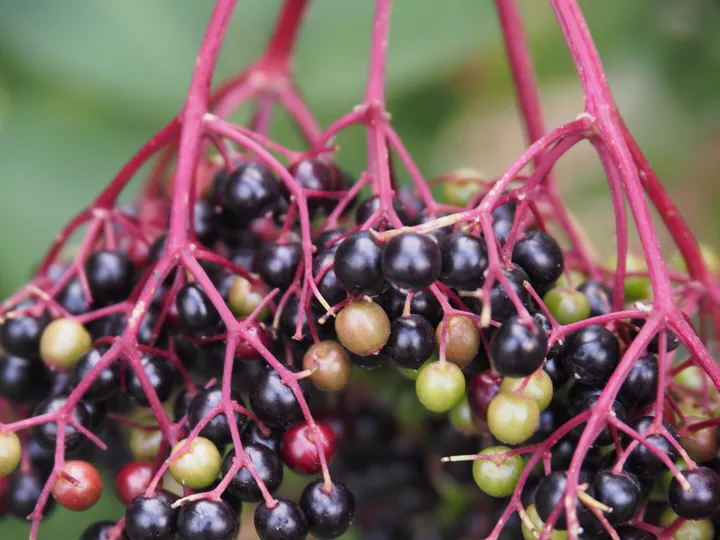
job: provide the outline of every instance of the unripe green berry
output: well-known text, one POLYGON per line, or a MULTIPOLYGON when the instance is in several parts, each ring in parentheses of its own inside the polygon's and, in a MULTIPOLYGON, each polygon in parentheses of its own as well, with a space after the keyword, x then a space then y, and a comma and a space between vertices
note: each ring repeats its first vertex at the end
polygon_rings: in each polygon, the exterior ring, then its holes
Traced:
MULTIPOLYGON (((671 539, 675 540, 713 540, 714 536, 714 529, 713 522, 708 519, 703 520, 686 520, 677 528, 673 531, 671 539)), ((679 517, 671 508, 667 508, 661 516, 659 524, 664 528, 670 525, 679 517)))
POLYGON ((180 455, 176 456, 185 444, 187 439, 180 441, 173 449, 171 456, 173 460, 169 467, 170 472, 177 482, 183 486, 193 489, 202 489, 213 483, 221 471, 222 459, 217 447, 209 440, 203 437, 196 437, 180 455))
MULTIPOLYGON (((540 518, 534 504, 526 508, 526 512, 535 529, 534 533, 523 520, 522 526, 522 532, 524 540, 537 540, 540 536, 544 527, 544 523, 540 518)), ((567 531, 553 531, 550 536, 550 540, 568 540, 568 535, 567 531)))
MULTIPOLYGON (((525 465, 521 455, 516 455, 497 459, 478 459, 473 462, 473 478, 480 489, 493 497, 506 497, 512 494, 519 480, 525 465)), ((483 456, 492 455, 501 455, 511 450, 501 445, 484 449, 478 454, 483 456)))
POLYGON ((492 399, 488 408, 487 420, 490 431, 497 439, 508 444, 520 444, 531 437, 538 425, 540 413, 537 403, 532 399, 513 394, 509 394, 501 392, 492 399))
MULTIPOLYGON (((652 298, 652 290, 649 277, 643 276, 626 276, 625 281, 624 293, 625 301, 630 303, 642 300, 647 300, 652 298)), ((628 252, 626 259, 626 266, 625 270, 626 274, 644 272, 648 271, 646 263, 643 258, 628 252)), ((615 254, 608 259, 608 268, 615 270, 617 266, 617 254, 615 254)))
POLYGON ((591 309, 589 300, 583 293, 573 289, 562 287, 555 287, 545 294, 543 301, 558 323, 562 325, 568 325, 586 319, 590 314, 591 309))
POLYGON ((501 384, 501 391, 510 394, 514 394, 532 399, 537 403, 540 412, 544 411, 549 405, 552 400, 553 394, 553 386, 551 378, 544 370, 541 369, 526 378, 519 378, 505 377, 501 384), (522 390, 519 389, 527 378, 527 382, 522 390))
POLYGON ((465 393, 465 379, 460 367, 450 362, 442 363, 438 361, 426 365, 421 368, 416 383, 416 392, 421 403, 428 409, 434 412, 445 412, 449 410, 461 400, 465 393))
POLYGON ((0 478, 8 476, 14 472, 20 462, 22 454, 22 447, 18 436, 14 433, 8 433, 6 434, 0 433, 0 478))

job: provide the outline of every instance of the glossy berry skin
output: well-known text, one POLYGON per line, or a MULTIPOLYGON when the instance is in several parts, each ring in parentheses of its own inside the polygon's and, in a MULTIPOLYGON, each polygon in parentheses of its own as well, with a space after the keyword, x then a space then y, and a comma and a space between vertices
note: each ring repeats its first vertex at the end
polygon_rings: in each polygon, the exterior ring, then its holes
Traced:
MULTIPOLYGON (((107 535, 116 527, 116 523, 112 521, 99 521, 92 524, 87 528, 84 531, 80 537, 80 540, 107 540, 108 536, 107 535)), ((119 538, 127 538, 124 534, 119 538)))
POLYGON ((526 232, 525 237, 517 242, 514 247, 512 257, 513 262, 521 266, 529 276, 530 282, 536 290, 542 294, 562 276, 564 265, 564 257, 561 249, 557 242, 548 234, 537 230, 526 232))
POLYGON ((395 364, 403 368, 417 370, 427 361, 434 352, 436 343, 434 329, 427 320, 417 314, 398 318, 392 321, 390 337, 383 349, 382 354, 392 359, 395 364))
POLYGON ((222 500, 218 501, 202 499, 188 502, 181 507, 178 514, 177 527, 178 533, 181 540, 235 540, 239 527, 238 517, 228 503, 222 500))
POLYGON ((691 490, 686 492, 675 477, 671 480, 668 493, 670 505, 673 511, 682 518, 691 520, 706 519, 712 517, 720 507, 720 479, 714 471, 707 467, 699 467, 692 470, 684 470, 680 472, 690 484, 691 490))
POLYGON ((172 503, 176 500, 175 496, 164 490, 160 490, 150 497, 141 495, 132 500, 126 511, 124 533, 132 540, 174 540, 177 528, 177 510, 171 507, 172 503))
MULTIPOLYGON (((569 392, 568 401, 568 406, 572 413, 576 415, 588 410, 593 409, 600 397, 602 390, 593 388, 579 384, 575 384, 569 392)), ((598 435, 595 441, 596 444, 602 446, 612 444, 614 440, 609 427, 605 427, 598 435)), ((615 417, 624 422, 627 417, 627 411, 620 401, 614 400, 611 404, 610 408, 615 417)), ((578 428, 578 433, 582 433, 582 428, 578 428)))
MULTIPOLYGON (((355 214, 355 223, 359 225, 366 222, 368 220, 380 209, 380 200, 377 195, 373 195, 360 203, 357 208, 355 214)), ((392 203, 392 207, 403 224, 409 223, 409 218, 406 206, 399 198, 393 196, 392 203)))
POLYGON ((566 370, 578 382, 588 385, 601 385, 609 379, 620 360, 620 350, 617 338, 607 329, 599 325, 590 325, 567 335, 565 342, 562 360, 566 370))
POLYGON ((78 485, 60 475, 52 489, 52 494, 61 506, 72 511, 81 512, 92 508, 100 498, 103 488, 102 480, 96 468, 88 462, 82 461, 67 461, 63 471, 77 481, 78 485))
POLYGON ((278 498, 277 503, 274 507, 270 509, 262 502, 256 509, 254 519, 255 528, 260 540, 303 540, 308 536, 309 528, 305 515, 298 505, 287 499, 278 498))
POLYGON ((548 355, 543 365, 543 369, 549 376, 553 384, 554 390, 558 390, 566 384, 569 379, 569 376, 564 367, 559 357, 548 355))
POLYGON ((596 280, 589 279, 581 284, 578 288, 578 291, 584 294, 590 303, 590 317, 594 317, 604 315, 610 313, 612 301, 612 290, 608 285, 596 280))
POLYGON ((258 424, 250 421, 241 435, 241 441, 244 447, 250 444, 255 443, 266 446, 276 452, 279 450, 282 436, 282 430, 276 429, 271 429, 267 434, 263 433, 258 424))
MULTIPOLYGON (((103 369, 87 390, 83 395, 83 399, 91 401, 105 401, 113 397, 120 389, 120 368, 118 362, 113 362, 111 365, 103 369)), ((87 375, 90 370, 101 360, 103 355, 107 349, 94 347, 79 359, 72 370, 70 381, 73 386, 77 386, 87 375)))
MULTIPOLYGON (((666 337, 666 349, 668 352, 676 350, 680 345, 680 341, 676 334, 669 331, 665 331, 666 337)), ((629 328, 630 335, 634 338, 639 333, 639 329, 643 327, 645 323, 645 319, 632 319, 629 328)), ((658 354, 660 349, 660 333, 654 335, 648 344, 647 349, 650 353, 658 354)))
MULTIPOLYGON (((502 322, 517 312, 516 308, 511 300, 507 291, 500 281, 496 279, 491 289, 491 316, 494 321, 502 322)), ((527 307, 530 297, 528 292, 523 283, 530 280, 527 274, 520 266, 516 266, 510 269, 502 269, 503 274, 507 279, 512 289, 516 294, 523 305, 527 307)), ((483 303, 477 301, 477 310, 479 313, 483 303)))
POLYGON ((220 320, 219 314, 217 310, 212 304, 208 296, 198 283, 187 283, 181 287, 177 294, 175 302, 177 311, 177 321, 181 331, 189 335, 201 336, 215 330, 220 320))
POLYGON ((4 351, 8 354, 25 358, 38 358, 40 353, 39 348, 41 335, 49 321, 47 317, 41 317, 39 318, 28 315, 21 315, 16 317, 10 318, 4 321, 0 327, 0 345, 4 351))
POLYGON ((482 419, 486 418, 489 405, 493 398, 499 393, 503 378, 494 374, 490 371, 483 371, 474 376, 470 384, 468 391, 468 402, 473 414, 482 419))
POLYGON ((118 499, 125 507, 136 497, 144 493, 152 479, 154 471, 153 464, 147 461, 135 461, 126 465, 116 473, 114 482, 115 490, 118 499))
MULTIPOLYGON (((270 494, 274 494, 281 485, 283 480, 284 474, 283 466, 278 453, 266 446, 256 443, 251 443, 244 446, 244 451, 252 466, 270 494)), ((263 499, 261 490, 247 467, 243 466, 236 472, 228 486, 228 491, 243 502, 259 502, 263 499)), ((232 450, 223 460, 222 471, 223 477, 229 472, 237 454, 232 450)))
MULTIPOLYGON (((319 191, 335 191, 341 188, 341 180, 339 172, 316 158, 304 158, 290 165, 288 170, 300 187, 308 190, 319 191)), ((312 212, 323 206, 325 199, 308 195, 308 207, 312 212)))
POLYGON ((413 291, 428 288, 439 277, 441 268, 441 256, 440 249, 435 241, 425 235, 414 233, 402 233, 390 239, 383 248, 381 260, 381 269, 386 279, 394 286, 402 290, 413 291))
POLYGON ((46 365, 37 358, 29 359, 7 354, 0 359, 0 396, 14 402, 20 403, 34 400, 43 395, 51 385, 51 375, 46 365))
POLYGON ((135 278, 135 270, 132 262, 125 254, 112 251, 98 251, 90 256, 86 262, 85 269, 93 300, 102 304, 110 304, 119 302, 127 298, 132 291, 135 278))
POLYGON ((218 237, 218 231, 215 225, 215 214, 213 206, 209 200, 195 200, 193 208, 193 230, 198 241, 207 246, 212 246, 218 237))
POLYGON ((527 377, 542 366, 547 348, 547 335, 541 324, 534 319, 529 327, 524 324, 519 316, 513 316, 504 322, 501 326, 493 335, 490 346, 492 356, 496 370, 502 375, 508 377, 527 377))
POLYGON ((334 259, 334 268, 335 274, 341 285, 352 295, 363 295, 374 296, 383 292, 387 287, 387 283, 382 272, 382 247, 368 231, 361 231, 350 235, 343 240, 338 247, 334 259))
MULTIPOLYGON (((319 291, 328 303, 333 306, 345 299, 347 294, 345 289, 337 278, 334 267, 332 267, 324 273, 322 278, 317 283, 319 291)), ((318 277, 327 265, 335 263, 334 262, 336 248, 333 249, 321 248, 315 255, 313 259, 313 276, 318 277)))
POLYGON ((647 353, 635 360, 629 373, 621 387, 618 396, 621 401, 626 404, 629 409, 642 409, 652 404, 656 400, 658 385, 658 365, 656 357, 652 353, 647 353))
POLYGON ((91 306, 84 294, 80 280, 77 278, 73 278, 64 286, 58 295, 57 299, 58 303, 72 315, 78 315, 86 313, 90 310, 91 306))
POLYGON ((222 205, 245 223, 265 214, 272 209, 281 192, 281 184, 269 169, 258 163, 246 163, 241 165, 227 176, 221 187, 224 191, 222 195, 222 205))
POLYGON ((325 423, 317 422, 317 431, 304 422, 290 427, 283 436, 281 446, 281 454, 286 465, 294 472, 307 475, 314 474, 320 471, 321 465, 317 444, 319 442, 327 462, 331 461, 337 446, 335 435, 331 428, 325 423))
POLYGON ((443 239, 441 244, 442 254, 442 270, 441 279, 443 283, 457 289, 471 291, 482 287, 485 279, 484 274, 488 266, 487 248, 484 241, 478 238, 462 232, 453 232, 443 239))
MULTIPOLYGON (((155 391, 160 401, 163 402, 170 398, 174 389, 176 380, 176 370, 169 360, 158 356, 145 355, 141 359, 141 364, 155 391)), ((140 382, 140 380, 132 369, 128 369, 126 377, 126 388, 129 395, 136 403, 142 406, 148 406, 149 402, 140 382)))
MULTIPOLYGON (((443 313, 440 304, 431 291, 427 290, 414 291, 410 305, 410 313, 424 317, 435 328, 442 318, 443 313)), ((406 300, 407 294, 394 288, 389 288, 383 295, 379 297, 378 302, 392 321, 402 316, 406 300)))
MULTIPOLYGON (((214 409, 222 403, 222 387, 216 384, 206 388, 200 389, 190 402, 188 412, 188 427, 192 430, 214 409)), ((200 432, 200 436, 207 438, 220 448, 231 442, 232 438, 226 413, 220 413, 213 417, 200 432)), ((235 411, 234 418, 240 434, 247 423, 247 417, 235 411)), ((244 406, 245 402, 237 391, 231 389, 230 398, 240 406, 244 406)))
MULTIPOLYGON (((270 369, 260 373, 249 396, 249 401, 253 411, 263 423, 275 427, 282 427, 287 426, 297 421, 303 416, 296 398, 290 387, 284 384, 280 375, 276 370, 270 369)), ((299 384, 304 393, 308 383, 304 380, 299 380, 299 384)))
MULTIPOLYGON (((639 444, 629 453, 627 460, 627 469, 631 472, 639 476, 650 479, 655 478, 664 473, 667 469, 664 463, 652 452, 645 445, 639 444)), ((647 434, 645 437, 649 443, 661 452, 667 455, 671 462, 676 462, 679 457, 679 453, 675 448, 663 435, 657 434, 647 434)), ((653 417, 645 416, 638 419, 630 425, 635 431, 642 435, 653 423, 653 417)), ((673 426, 663 422, 663 425, 676 440, 680 440, 673 426)), ((626 447, 630 441, 630 437, 624 437, 625 443, 626 447)))
MULTIPOLYGON (((535 495, 535 506, 540 519, 544 522, 546 522, 555 506, 563 499, 564 493, 567 483, 566 473, 563 471, 554 471, 540 480, 535 495)), ((579 500, 576 504, 578 512, 578 517, 582 524, 583 518, 587 519, 589 511, 579 500)), ((567 526, 565 512, 561 512, 555 524, 555 529, 560 530, 564 530, 567 526)), ((591 496, 595 495, 591 486, 586 492, 591 496)))
POLYGON ((279 288, 284 290, 292 283, 302 256, 302 245, 298 242, 288 242, 286 243, 272 243, 263 245, 259 252, 255 262, 256 271, 270 288, 279 288))
POLYGON ((625 525, 617 528, 616 530, 621 540, 656 540, 657 537, 653 534, 649 532, 629 525, 625 525))
POLYGON ((303 491, 299 500, 299 505, 306 517, 311 533, 317 538, 321 540, 337 538, 345 533, 353 520, 355 512, 355 497, 348 487, 340 483, 334 483, 331 489, 326 491, 322 480, 316 480, 307 485, 303 491))
MULTIPOLYGON (((5 497, 5 511, 9 514, 24 519, 31 514, 41 495, 47 476, 37 468, 33 468, 27 472, 18 469, 11 477, 5 497)), ((52 498, 48 498, 46 507, 43 512, 43 516, 46 517, 52 512, 56 501, 52 498)))
MULTIPOLYGON (((58 427, 56 422, 48 422, 33 427, 32 433, 35 440, 43 447, 49 450, 55 450, 58 433, 58 427)), ((69 424, 65 426, 65 451, 70 454, 79 451, 86 443, 86 438, 72 425, 69 424)), ((38 405, 32 416, 37 416, 55 413, 64 406, 67 400, 66 396, 59 396, 49 398, 38 405)), ((74 421, 86 428, 90 428, 91 424, 91 419, 90 414, 84 403, 81 401, 72 409, 71 416, 74 421)))
POLYGON ((606 518, 613 525, 620 525, 626 523, 632 519, 637 511, 642 500, 642 492, 640 484, 634 476, 626 474, 614 474, 609 471, 601 471, 595 478, 593 485, 596 500, 612 508, 612 512, 606 514, 606 518))

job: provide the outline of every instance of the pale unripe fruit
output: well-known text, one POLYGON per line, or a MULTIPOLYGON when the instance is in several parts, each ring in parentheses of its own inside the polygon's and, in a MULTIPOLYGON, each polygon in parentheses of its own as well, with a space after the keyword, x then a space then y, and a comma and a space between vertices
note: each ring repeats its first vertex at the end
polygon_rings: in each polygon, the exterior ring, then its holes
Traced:
POLYGON ((82 324, 70 318, 60 318, 52 321, 43 331, 40 341, 40 356, 49 367, 63 371, 71 369, 81 357, 90 350, 92 343, 92 337, 82 324))

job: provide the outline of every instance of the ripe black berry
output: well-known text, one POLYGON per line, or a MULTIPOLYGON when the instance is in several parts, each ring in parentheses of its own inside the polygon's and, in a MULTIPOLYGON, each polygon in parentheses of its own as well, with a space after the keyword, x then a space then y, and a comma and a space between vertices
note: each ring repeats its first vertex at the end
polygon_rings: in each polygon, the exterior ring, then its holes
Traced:
MULTIPOLYGON (((46 479, 45 474, 35 467, 26 472, 19 468, 11 477, 5 497, 5 510, 10 514, 22 519, 26 519, 31 514, 41 495, 46 479)), ((53 509, 55 503, 54 499, 50 497, 43 512, 44 517, 48 516, 53 509)))
MULTIPOLYGON (((669 352, 678 348, 681 342, 675 333, 669 331, 665 331, 666 337, 666 350, 669 352)), ((629 332, 633 338, 637 335, 639 331, 645 324, 645 319, 632 319, 629 328, 629 332)), ((652 353, 658 354, 660 349, 660 333, 654 335, 648 344, 647 350, 652 353)))
MULTIPOLYGON (((637 475, 648 479, 657 477, 667 470, 665 465, 659 457, 644 445, 638 443, 628 456, 627 461, 627 469, 637 475)), ((668 456, 671 462, 677 461, 679 454, 677 450, 670 441, 660 434, 645 434, 646 439, 656 450, 668 456)), ((641 435, 652 426, 654 419, 648 416, 643 416, 632 423, 631 427, 641 435)), ((663 422, 663 425, 677 442, 679 438, 673 426, 663 422)), ((632 439, 629 437, 624 437, 626 447, 632 439)))
POLYGON ((648 406, 654 402, 657 396, 658 382, 658 364, 655 355, 647 353, 635 360, 629 373, 620 389, 618 396, 620 400, 627 405, 629 409, 643 408, 648 406))
POLYGON ((484 241, 478 238, 462 232, 455 232, 444 238, 441 244, 442 250, 442 273, 441 278, 443 283, 460 290, 476 290, 482 286, 485 278, 484 274, 488 266, 487 248, 484 241))
POLYGON ((196 201, 193 207, 193 227, 197 240, 201 243, 207 246, 212 246, 219 236, 216 224, 215 214, 212 202, 202 199, 196 201))
POLYGON ((244 447, 253 443, 264 445, 276 452, 279 450, 282 436, 282 430, 276 429, 269 429, 268 433, 264 433, 257 423, 253 422, 250 422, 241 435, 241 441, 244 447))
POLYGON ((125 254, 112 251, 98 251, 89 257, 84 266, 93 300, 102 304, 109 304, 119 302, 127 298, 131 292, 134 284, 135 274, 133 263, 125 254))
MULTIPOLYGON (((277 452, 262 444, 252 443, 244 446, 244 451, 252 467, 265 485, 271 495, 281 486, 284 474, 282 462, 277 452)), ((242 502, 260 502, 263 498, 262 493, 257 483, 247 467, 243 466, 236 472, 228 486, 228 490, 242 502)), ((222 466, 223 476, 229 472, 235 460, 236 454, 233 450, 225 458, 222 466)))
POLYGON ((508 237, 513 225, 517 203, 515 201, 511 201, 495 208, 491 213, 493 220, 492 226, 494 235, 497 241, 501 245, 503 246, 508 237))
POLYGON ((382 271, 386 279, 394 286, 403 290, 417 290, 426 288, 433 284, 440 274, 441 264, 441 254, 437 243, 427 236, 415 233, 403 233, 390 239, 383 248, 381 262, 382 271))
MULTIPOLYGON (((56 444, 58 433, 58 427, 56 422, 50 421, 33 427, 33 437, 40 445, 49 450, 54 450, 56 444)), ((68 423, 65 427, 65 448, 66 452, 71 454, 79 450, 85 445, 86 441, 85 437, 72 425, 68 423)), ((59 396, 49 398, 39 404, 32 415, 37 416, 48 414, 54 414, 66 404, 67 400, 67 396, 59 396)), ((86 428, 91 428, 91 418, 88 410, 84 403, 81 401, 72 409, 71 416, 74 421, 86 428)))
MULTIPOLYGON (((168 359, 151 355, 144 355, 141 359, 141 365, 160 401, 163 402, 170 398, 174 389, 176 380, 176 370, 168 359)), ((148 398, 141 384, 140 380, 133 370, 128 366, 126 381, 126 388, 129 395, 137 404, 144 406, 148 406, 149 402, 148 398)))
POLYGON ((564 258, 561 248, 553 238, 542 231, 535 230, 526 233, 525 237, 517 242, 513 250, 512 258, 513 262, 521 266, 530 278, 530 282, 539 293, 543 294, 562 274, 564 266, 564 258))
POLYGON ((720 506, 720 479, 714 471, 707 467, 699 467, 692 470, 684 470, 680 472, 690 484, 691 490, 686 492, 675 477, 671 480, 668 493, 670 505, 674 512, 684 519, 695 520, 709 518, 715 514, 720 506))
POLYGON ((612 508, 612 512, 606 514, 606 518, 613 525, 620 525, 626 523, 632 519, 638 509, 642 499, 642 492, 640 484, 634 476, 627 474, 614 474, 609 471, 601 471, 595 478, 593 485, 596 500, 612 508))
MULTIPOLYGON (((431 291, 426 289, 413 292, 410 308, 411 314, 419 315, 426 319, 435 328, 442 318, 442 311, 438 300, 431 291)), ((388 316, 392 320, 401 317, 406 302, 407 294, 391 286, 385 293, 379 297, 378 301, 388 316)))
MULTIPOLYGON (((568 398, 568 404, 571 411, 576 415, 588 410, 593 409, 600 397, 602 390, 590 387, 580 384, 575 384, 570 391, 568 398)), ((605 427, 599 434, 596 439, 596 445, 603 446, 612 444, 613 440, 612 434, 609 427, 605 427)), ((611 405, 611 409, 616 418, 624 422, 627 417, 627 411, 620 401, 614 400, 611 405)), ((582 432, 582 426, 577 430, 578 434, 582 432)))
MULTIPOLYGON (((547 521, 554 507, 564 499, 567 482, 566 472, 562 471, 555 471, 542 478, 537 487, 535 495, 535 507, 540 518, 543 522, 547 521)), ((576 505, 581 523, 587 519, 589 511, 578 499, 576 505)), ((565 512, 561 511, 554 527, 558 530, 564 530, 567 526, 565 512)), ((590 487, 586 492, 588 495, 593 496, 593 491, 590 487)))
POLYGON ((0 345, 8 354, 25 358, 35 358, 39 357, 40 353, 39 349, 40 339, 44 329, 49 322, 49 318, 44 316, 39 318, 28 315, 20 315, 20 316, 9 318, 0 326, 0 345))
POLYGON ((168 492, 162 490, 157 492, 152 496, 140 495, 131 501, 126 511, 124 532, 133 540, 144 540, 148 539, 159 540, 174 540, 177 527, 177 511, 170 506, 175 502, 176 497, 168 492))
POLYGON ((46 365, 39 359, 28 359, 7 354, 0 359, 0 395, 13 402, 24 402, 31 401, 43 395, 50 387, 51 375, 46 365))
MULTIPOLYGON (((83 398, 87 400, 100 401, 105 401, 113 397, 120 388, 120 371, 118 363, 114 362, 109 366, 103 369, 84 394, 83 398)), ((104 347, 94 347, 87 353, 81 357, 75 365, 71 373, 70 382, 73 386, 77 386, 87 375, 90 370, 101 360, 103 355, 107 349, 104 347)))
MULTIPOLYGON (((319 191, 335 191, 341 188, 341 179, 337 170, 315 158, 305 158, 292 164, 288 169, 293 176, 298 185, 308 190, 319 191)), ((319 197, 308 195, 308 206, 311 212, 316 210, 323 206, 326 199, 319 197)))
MULTIPOLYGON (((248 397, 253 411, 263 423, 273 426, 280 427, 287 426, 299 420, 303 416, 296 398, 290 387, 285 384, 277 370, 268 369, 260 373, 255 382, 255 386, 248 397)), ((307 384, 306 379, 298 381, 304 393, 307 384)))
POLYGON ((367 295, 371 296, 379 294, 384 291, 387 285, 381 269, 382 247, 368 231, 363 231, 348 235, 337 248, 334 259, 334 269, 338 280, 349 293, 355 295, 367 295))
POLYGON ((581 284, 578 288, 578 291, 584 294, 590 303, 590 316, 594 317, 607 314, 611 311, 612 295, 612 289, 607 285, 599 281, 590 279, 581 284))
POLYGON ((232 540, 236 538, 239 527, 238 517, 228 503, 223 500, 213 500, 201 499, 185 503, 179 511, 177 521, 177 530, 182 540, 232 540))
POLYGON ((215 330, 220 320, 219 314, 207 295, 198 283, 187 283, 181 287, 176 297, 177 319, 181 330, 188 335, 195 335, 199 336, 215 330))
POLYGON ((281 192, 281 184, 273 174, 265 167, 258 163, 246 163, 241 165, 227 176, 226 182, 221 182, 220 188, 224 189, 222 196, 223 206, 230 211, 243 222, 248 222, 267 213, 273 206, 281 192))
POLYGON ((255 262, 256 270, 263 280, 269 287, 274 288, 286 289, 292 282, 295 277, 296 272, 302 256, 302 245, 298 242, 289 242, 285 243, 275 243, 265 244, 260 250, 255 262))
MULTIPOLYGON (((517 312, 515 306, 511 300, 507 291, 500 281, 496 279, 491 289, 491 316, 494 321, 502 322, 517 312)), ((523 283, 529 280, 528 276, 524 270, 518 266, 508 269, 502 268, 503 274, 507 279, 512 289, 516 294, 523 305, 528 306, 529 302, 529 294, 523 283)), ((480 312, 481 306, 481 302, 477 302, 478 306, 476 311, 480 312)))
POLYGON ((382 354, 392 359, 399 367, 416 370, 430 358, 435 349, 436 342, 434 329, 427 320, 417 314, 398 318, 392 321, 390 338, 383 349, 382 354))
POLYGON ((294 502, 281 498, 277 498, 275 506, 268 508, 265 503, 259 504, 255 511, 254 520, 255 527, 260 540, 304 540, 309 532, 307 520, 301 509, 294 502))
POLYGON ((82 534, 79 540, 106 540, 108 537, 108 533, 113 530, 116 525, 116 523, 112 521, 99 521, 90 525, 82 534))
MULTIPOLYGON (((334 267, 330 267, 323 275, 317 284, 321 294, 330 305, 333 306, 339 303, 346 298, 346 291, 337 278, 334 267)), ((326 267, 334 262, 335 252, 337 248, 321 248, 315 255, 313 259, 313 276, 317 277, 323 270, 326 267)))
POLYGON ((534 318, 529 326, 525 325, 519 316, 514 316, 504 322, 494 334, 491 340, 491 353, 496 370, 502 375, 508 377, 527 377, 542 366, 547 348, 547 335, 541 324, 534 318))
POLYGON ((344 484, 336 483, 326 490, 322 480, 316 480, 308 485, 303 491, 298 504, 307 518, 310 531, 314 536, 320 539, 331 539, 336 538, 344 534, 351 524, 355 511, 355 498, 353 494, 344 484))
MULTIPOLYGON (((221 404, 222 396, 222 387, 216 384, 207 388, 200 389, 190 402, 188 412, 188 427, 192 430, 214 409, 221 404)), ((201 431, 200 435, 211 440, 219 448, 231 442, 232 438, 230 428, 226 414, 222 413, 214 416, 201 431)), ((234 416, 240 434, 247 423, 247 417, 235 411, 234 416)), ((231 390, 230 398, 241 406, 246 405, 238 392, 231 390)))
POLYGON ((58 303, 72 315, 80 315, 88 312, 91 306, 84 293, 80 280, 77 277, 70 280, 63 288, 58 295, 57 299, 58 303))
POLYGON ((657 537, 653 534, 651 532, 628 525, 620 526, 616 530, 621 540, 656 540, 657 537))
POLYGON ((599 325, 591 325, 571 333, 566 337, 562 359, 565 367, 569 374, 577 381, 589 385, 601 385, 609 379, 620 360, 620 353, 619 344, 615 336, 607 329, 599 325))
MULTIPOLYGON (((357 208, 355 214, 355 222, 359 225, 364 223, 370 219, 380 208, 380 201, 378 196, 374 195, 364 200, 357 208)), ((407 209, 404 203, 399 198, 394 197, 391 204, 397 215, 402 223, 405 224, 409 222, 409 219, 407 209)), ((385 219, 384 216, 381 216, 381 221, 385 219)))

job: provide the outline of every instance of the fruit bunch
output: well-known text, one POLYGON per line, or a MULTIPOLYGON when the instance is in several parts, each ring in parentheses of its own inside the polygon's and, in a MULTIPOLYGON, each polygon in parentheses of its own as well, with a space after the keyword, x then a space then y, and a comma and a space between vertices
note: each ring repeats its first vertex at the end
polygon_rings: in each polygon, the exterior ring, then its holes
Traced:
POLYGON ((249 515, 261 540, 329 539, 356 534, 363 538, 686 538, 711 539, 720 520, 718 440, 720 372, 710 353, 720 333, 720 294, 715 275, 720 265, 711 250, 700 248, 624 125, 612 99, 596 50, 575 0, 550 0, 578 68, 587 106, 577 119, 546 133, 516 1, 495 0, 531 146, 497 179, 462 170, 426 182, 390 122, 383 95, 391 0, 376 0, 368 82, 363 103, 322 131, 292 82, 290 56, 308 0, 286 0, 264 55, 250 67, 211 93, 212 72, 236 1, 218 0, 200 50, 184 110, 136 153, 98 197, 63 229, 28 283, 0 308, 0 510, 32 521, 31 539, 56 503, 72 511, 88 511, 104 491, 98 468, 115 474, 115 493, 127 510, 118 520, 90 524, 81 539, 232 540, 249 515), (606 171, 615 216, 617 255, 603 264, 592 257, 586 237, 560 198, 552 171, 556 161, 583 139, 592 142, 606 171), (368 135, 367 168, 352 174, 338 166, 333 137, 351 125, 364 125, 368 135), (272 141, 267 122, 274 106, 285 108, 307 141, 307 149, 292 150, 272 141), (665 265, 646 201, 654 205, 679 248, 677 258, 665 265), (143 191, 131 205, 116 202, 130 179, 152 158, 154 162, 143 191), (249 100, 258 108, 249 126, 238 126, 225 118, 249 100), (631 210, 643 252, 629 252, 626 206, 631 210), (398 163, 410 173, 410 186, 396 185, 398 163))

